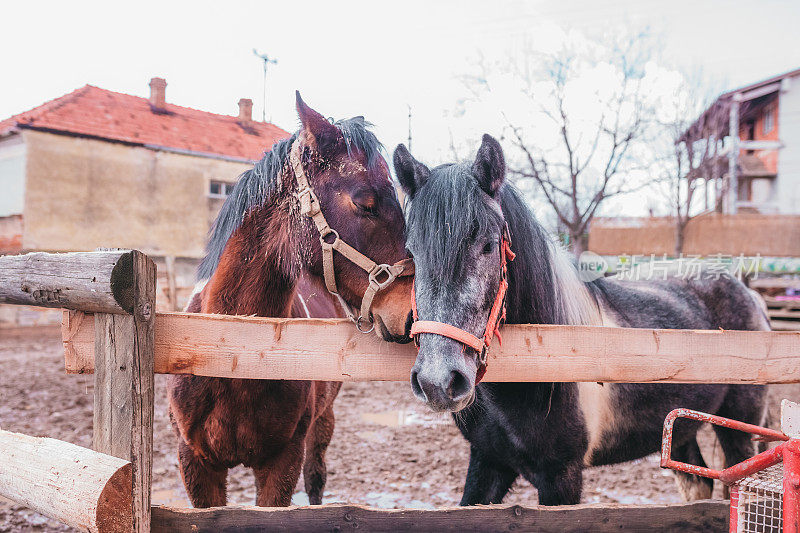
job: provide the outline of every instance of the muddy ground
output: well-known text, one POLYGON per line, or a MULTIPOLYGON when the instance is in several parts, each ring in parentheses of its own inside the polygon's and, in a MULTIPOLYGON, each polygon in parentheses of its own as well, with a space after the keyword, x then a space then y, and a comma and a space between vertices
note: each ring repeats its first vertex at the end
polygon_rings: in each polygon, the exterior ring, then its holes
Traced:
MULTIPOLYGON (((413 398, 407 383, 360 383, 345 384, 336 404, 337 428, 328 453, 329 476, 324 501, 358 503, 381 507, 412 507, 429 508, 454 505, 458 503, 467 466, 468 448, 448 416, 431 414, 413 398)), ((32 435, 53 437, 83 446, 91 446, 93 381, 92 376, 68 376, 64 374, 59 329, 40 327, 0 331, 0 428, 32 435)), ((660 469, 656 455, 629 463, 586 470, 583 498, 585 502, 668 503, 680 501, 670 474, 660 469)), ((189 504, 178 474, 175 437, 168 422, 165 376, 156 376, 155 434, 153 476, 153 502, 184 507, 189 504)), ((0 531, 70 531, 66 527, 0 498, 0 531)), ((241 467, 231 471, 229 479, 229 504, 253 504, 255 495, 251 473, 241 467)), ((536 504, 536 490, 521 480, 505 501, 509 503, 536 504)), ((780 397, 800 398, 800 385, 773 387, 771 405, 775 414, 780 397)), ((705 432, 703 442, 706 456, 713 464, 721 456, 710 432, 705 432)), ((308 503, 300 480, 293 501, 297 504, 308 503)))

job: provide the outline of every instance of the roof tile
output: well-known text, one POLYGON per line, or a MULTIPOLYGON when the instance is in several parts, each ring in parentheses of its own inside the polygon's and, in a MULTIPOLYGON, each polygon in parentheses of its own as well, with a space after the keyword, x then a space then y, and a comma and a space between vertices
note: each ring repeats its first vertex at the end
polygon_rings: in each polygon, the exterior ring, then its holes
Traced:
POLYGON ((87 85, 68 94, 50 101, 30 110, 0 121, 0 137, 16 127, 25 127, 98 137, 106 139, 251 160, 257 160, 278 140, 289 137, 289 133, 272 124, 253 121, 243 126, 236 117, 212 113, 166 103, 166 112, 153 112, 148 99, 87 85))

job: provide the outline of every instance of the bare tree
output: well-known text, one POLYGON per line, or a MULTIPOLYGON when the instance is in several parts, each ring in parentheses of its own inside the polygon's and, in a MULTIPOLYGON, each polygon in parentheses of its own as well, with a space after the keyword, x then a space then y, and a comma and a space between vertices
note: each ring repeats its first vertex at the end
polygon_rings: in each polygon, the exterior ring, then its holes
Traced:
MULTIPOLYGON (((547 56, 524 50, 506 69, 530 103, 538 109, 536 115, 548 122, 554 138, 547 140, 536 139, 535 128, 542 128, 541 123, 531 124, 529 115, 502 110, 507 132, 503 139, 516 149, 516 156, 509 157, 509 173, 515 181, 533 181, 555 214, 559 224, 569 236, 570 247, 577 256, 586 249, 585 235, 600 206, 609 198, 634 191, 648 185, 650 178, 642 171, 649 166, 646 151, 641 149, 650 131, 653 115, 653 106, 645 80, 645 65, 652 55, 647 34, 639 34, 609 46, 593 43, 572 47, 566 46, 557 54, 547 56), (591 82, 585 75, 599 70, 606 73, 602 87, 586 88, 591 82)), ((489 69, 482 60, 479 64, 482 74, 464 79, 476 98, 491 90, 489 69)))
POLYGON ((730 102, 725 100, 718 101, 698 114, 698 103, 709 101, 708 95, 702 96, 707 83, 699 78, 693 81, 687 79, 674 95, 671 119, 661 123, 667 134, 669 157, 665 158, 663 177, 667 185, 671 213, 675 221, 675 256, 683 252, 687 224, 698 215, 709 210, 708 195, 709 183, 715 187, 715 202, 723 198, 723 191, 718 190, 722 181, 720 174, 720 152, 727 127, 730 102), (701 207, 697 203, 700 187, 704 187, 705 204, 701 207))

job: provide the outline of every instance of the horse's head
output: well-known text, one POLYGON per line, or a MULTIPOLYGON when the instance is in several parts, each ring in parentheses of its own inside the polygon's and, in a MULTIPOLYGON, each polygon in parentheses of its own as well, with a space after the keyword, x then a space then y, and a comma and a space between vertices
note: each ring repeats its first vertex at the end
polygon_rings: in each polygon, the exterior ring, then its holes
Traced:
MULTIPOLYGON (((306 267, 311 274, 324 279, 329 285, 334 277, 337 291, 347 303, 358 309, 361 305, 370 284, 383 284, 392 274, 381 268, 368 275, 369 259, 378 265, 393 265, 407 258, 404 237, 405 223, 395 190, 390 180, 387 163, 380 153, 381 146, 362 117, 332 123, 305 103, 297 93, 297 109, 302 125, 292 149, 318 202, 322 217, 312 218, 313 212, 306 212, 302 248, 307 251, 305 255, 306 267), (331 229, 322 241, 335 246, 332 255, 334 276, 325 273, 325 261, 320 229, 326 225, 331 229), (364 256, 353 260, 342 247, 345 243, 364 256)), ((371 309, 376 333, 390 341, 408 341, 411 276, 400 277, 374 294, 371 309)), ((299 195, 301 211, 308 200, 299 195)), ((365 316, 366 328, 370 328, 370 316, 365 316)))
MULTIPOLYGON (((430 170, 412 157, 402 144, 394 152, 395 169, 400 182, 411 201, 408 216, 407 246, 413 255, 416 269, 415 292, 418 320, 449 324, 482 340, 501 285, 501 254, 505 224, 499 201, 499 191, 505 178, 505 165, 502 150, 498 142, 486 134, 473 164, 443 165, 430 170)), ((419 352, 410 378, 414 394, 436 411, 458 411, 468 406, 474 398, 476 379, 480 364, 481 351, 444 335, 432 333, 419 333, 419 352)))

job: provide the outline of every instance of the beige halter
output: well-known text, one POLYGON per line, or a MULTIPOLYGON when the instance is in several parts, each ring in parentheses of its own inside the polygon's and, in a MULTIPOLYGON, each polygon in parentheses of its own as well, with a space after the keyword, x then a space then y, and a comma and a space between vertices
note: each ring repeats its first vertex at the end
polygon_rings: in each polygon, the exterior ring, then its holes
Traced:
POLYGON ((301 156, 301 144, 299 140, 294 142, 290 154, 290 159, 297 184, 297 190, 293 193, 299 202, 301 215, 311 218, 319 232, 323 259, 323 271, 325 283, 329 292, 337 297, 345 313, 356 325, 359 331, 369 334, 374 328, 374 322, 371 315, 371 305, 376 294, 390 285, 398 277, 414 275, 414 264, 411 258, 402 260, 392 265, 378 264, 340 239, 338 232, 329 226, 321 210, 318 198, 311 187, 302 165, 301 156), (333 254, 334 250, 368 273, 369 284, 363 296, 359 317, 355 318, 350 307, 339 294, 337 289, 333 254), (362 328, 364 321, 369 321, 370 327, 366 331, 362 328))

